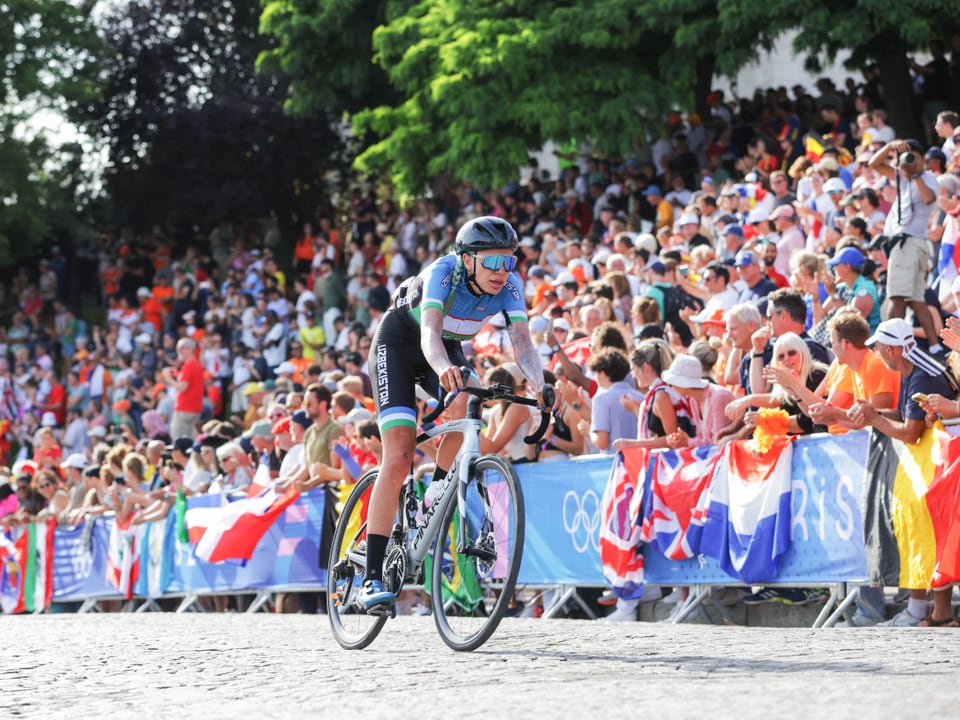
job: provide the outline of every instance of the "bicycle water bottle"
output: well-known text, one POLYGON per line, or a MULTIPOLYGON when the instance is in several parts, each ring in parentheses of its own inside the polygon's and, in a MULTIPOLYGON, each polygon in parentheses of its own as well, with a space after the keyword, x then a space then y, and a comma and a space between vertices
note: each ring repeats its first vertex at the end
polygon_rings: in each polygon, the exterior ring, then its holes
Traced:
MULTIPOLYGON (((423 511, 426 512, 437 499, 441 491, 441 482, 434 482, 431 476, 431 482, 426 488, 423 500, 423 511)), ((455 465, 447 474, 447 478, 451 477, 455 470, 455 465)))

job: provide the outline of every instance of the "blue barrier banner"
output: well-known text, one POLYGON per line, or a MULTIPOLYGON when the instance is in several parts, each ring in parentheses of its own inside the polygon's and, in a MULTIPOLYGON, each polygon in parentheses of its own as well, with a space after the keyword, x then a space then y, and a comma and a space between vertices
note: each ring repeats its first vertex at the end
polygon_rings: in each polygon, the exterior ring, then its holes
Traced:
MULTIPOLYGON (((324 497, 323 489, 314 489, 302 496, 285 510, 258 543, 251 558, 243 564, 230 562, 210 563, 196 557, 194 545, 174 542, 174 559, 170 581, 166 593, 204 593, 289 586, 315 586, 319 588, 325 584, 325 573, 318 567, 318 545, 322 524, 324 497)), ((224 499, 219 496, 209 495, 188 499, 188 508, 217 506, 224 499)))
MULTIPOLYGON (((766 580, 779 583, 842 582, 865 581, 867 576, 860 507, 869 438, 866 430, 839 436, 800 437, 795 442, 791 469, 792 485, 792 527, 790 548, 782 558, 779 574, 766 580)), ((643 549, 645 582, 652 584, 740 584, 718 568, 714 560, 702 557, 683 561, 669 560, 646 544, 643 549)))
MULTIPOLYGON (((845 435, 802 437, 795 441, 792 466, 792 521, 790 549, 783 557, 779 574, 769 582, 802 584, 864 581, 867 577, 860 507, 870 435, 864 431, 845 435)), ((316 488, 285 509, 258 544, 251 559, 245 563, 208 563, 196 557, 193 545, 177 541, 175 512, 146 528, 140 548, 140 574, 135 593, 142 597, 195 593, 220 593, 259 589, 324 588, 326 572, 319 568, 318 547, 323 522, 325 493, 316 488)), ((601 501, 614 458, 596 455, 557 463, 522 464, 515 467, 524 492, 526 517, 524 553, 518 583, 540 585, 606 585, 598 552, 602 515, 601 501)), ((112 517, 104 517, 76 528, 57 528, 54 544, 54 601, 60 602, 119 596, 105 578, 112 517)), ((668 585, 737 583, 706 558, 672 562, 645 544, 645 583, 668 585)), ((217 506, 228 499, 216 494, 189 499, 189 507, 217 506)))
POLYGON ((524 553, 517 583, 605 585, 599 553, 599 540, 601 521, 601 501, 612 464, 611 456, 590 456, 563 462, 522 464, 515 466, 523 490, 526 515, 524 553))
POLYGON ((53 602, 81 601, 90 598, 119 597, 118 590, 107 582, 106 576, 109 536, 113 521, 113 517, 88 520, 74 528, 57 528, 54 537, 54 585, 53 602))

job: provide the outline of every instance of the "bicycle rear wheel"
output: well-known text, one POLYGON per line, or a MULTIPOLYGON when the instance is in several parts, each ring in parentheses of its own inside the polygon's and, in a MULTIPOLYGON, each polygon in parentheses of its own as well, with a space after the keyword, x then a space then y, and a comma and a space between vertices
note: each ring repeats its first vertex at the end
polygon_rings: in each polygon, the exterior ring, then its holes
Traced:
POLYGON ((368 615, 357 603, 357 596, 361 588, 366 568, 365 555, 367 510, 378 471, 374 469, 364 474, 358 481, 348 497, 340 514, 331 547, 327 579, 327 613, 334 636, 339 644, 346 649, 364 649, 377 637, 387 618, 382 615, 368 615))
POLYGON ((511 601, 521 561, 524 537, 524 508, 521 487, 511 464, 498 456, 483 456, 471 466, 464 513, 462 517, 455 497, 445 510, 434 550, 431 583, 431 595, 436 625, 445 643, 456 651, 471 651, 479 647, 493 634, 511 601), (463 530, 463 551, 459 551, 461 526, 463 530))

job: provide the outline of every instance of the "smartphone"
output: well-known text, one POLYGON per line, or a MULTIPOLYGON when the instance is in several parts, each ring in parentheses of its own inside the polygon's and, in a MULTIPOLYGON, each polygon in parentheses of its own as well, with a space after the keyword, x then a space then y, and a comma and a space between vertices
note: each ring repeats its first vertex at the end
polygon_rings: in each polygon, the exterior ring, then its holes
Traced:
POLYGON ((911 396, 911 400, 917 403, 927 402, 929 398, 927 394, 921 393, 915 393, 911 396))

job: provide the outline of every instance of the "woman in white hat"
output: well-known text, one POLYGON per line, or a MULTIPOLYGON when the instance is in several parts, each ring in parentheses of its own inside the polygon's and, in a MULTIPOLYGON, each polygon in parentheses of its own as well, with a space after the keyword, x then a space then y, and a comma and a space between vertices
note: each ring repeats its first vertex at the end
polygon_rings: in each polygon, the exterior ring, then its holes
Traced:
POLYGON ((676 356, 670 366, 663 374, 663 380, 686 400, 697 434, 691 439, 686 433, 678 431, 667 437, 671 447, 697 446, 716 444, 718 432, 728 424, 724 410, 727 404, 734 400, 734 395, 728 390, 703 378, 704 369, 700 361, 691 355, 680 354, 676 356))

